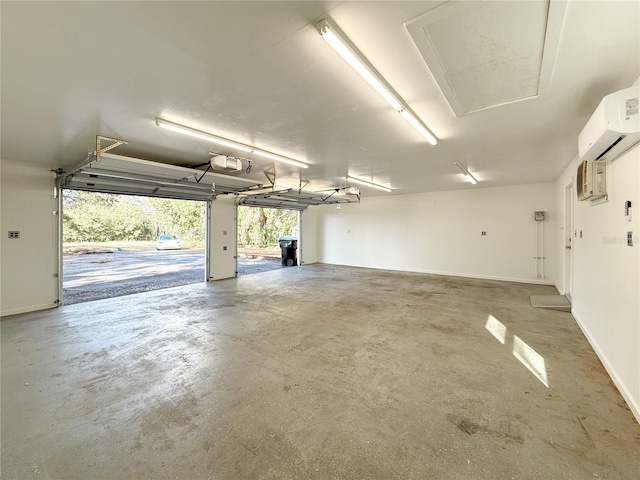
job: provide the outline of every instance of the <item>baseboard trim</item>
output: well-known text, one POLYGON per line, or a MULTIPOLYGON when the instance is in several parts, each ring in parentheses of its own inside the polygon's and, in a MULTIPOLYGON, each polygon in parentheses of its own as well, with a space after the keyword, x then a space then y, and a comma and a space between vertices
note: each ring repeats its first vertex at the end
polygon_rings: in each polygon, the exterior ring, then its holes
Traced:
POLYGON ((618 389, 638 423, 640 424, 640 405, 635 405, 624 384, 616 374, 614 369, 611 365, 606 356, 599 347, 597 343, 588 332, 576 311, 572 308, 571 313, 576 322, 603 365, 606 371, 618 389))
POLYGON ((555 286, 555 283, 551 281, 542 279, 525 279, 487 275, 473 274, 440 271, 430 270, 412 269, 402 270, 371 266, 355 265, 324 262, 318 262, 329 265, 344 266, 360 268, 368 268, 376 270, 393 271, 413 273, 420 273, 433 275, 446 276, 487 280, 492 280, 508 282, 532 284, 555 286))
POLYGON ((519 283, 546 285, 553 286, 554 282, 542 279, 525 279, 519 278, 503 277, 488 275, 458 273, 434 271, 410 270, 414 273, 422 273, 445 276, 450 276, 466 278, 490 280, 519 283))

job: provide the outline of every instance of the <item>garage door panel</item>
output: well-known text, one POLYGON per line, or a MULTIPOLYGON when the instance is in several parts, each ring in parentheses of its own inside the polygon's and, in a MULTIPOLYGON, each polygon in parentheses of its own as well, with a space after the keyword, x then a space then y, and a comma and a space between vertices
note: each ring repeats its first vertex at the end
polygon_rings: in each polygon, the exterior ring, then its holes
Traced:
POLYGON ((67 183, 65 187, 70 189, 99 192, 121 194, 128 194, 159 197, 199 200, 209 200, 212 195, 211 186, 207 185, 192 185, 168 184, 164 182, 145 181, 144 179, 129 179, 90 175, 83 173, 79 173, 74 175, 67 183))
POLYGON ((204 171, 106 153, 94 158, 74 171, 66 174, 63 181, 63 188, 109 193, 138 195, 197 200, 211 200, 215 189, 215 194, 235 193, 262 187, 261 183, 252 179, 204 171))
POLYGON ((324 205, 347 203, 355 203, 359 202, 359 197, 355 195, 338 194, 335 192, 331 193, 315 192, 293 189, 287 189, 283 190, 274 190, 270 192, 253 193, 249 191, 241 193, 239 204, 247 206, 269 208, 275 208, 301 211, 305 209, 309 206, 324 205))

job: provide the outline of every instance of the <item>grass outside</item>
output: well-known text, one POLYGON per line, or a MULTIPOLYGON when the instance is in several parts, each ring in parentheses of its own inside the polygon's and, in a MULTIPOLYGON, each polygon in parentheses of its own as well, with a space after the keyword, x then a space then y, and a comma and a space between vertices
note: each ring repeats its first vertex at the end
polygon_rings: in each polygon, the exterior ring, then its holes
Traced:
POLYGON ((261 259, 281 259, 281 251, 279 245, 274 246, 260 247, 238 247, 238 258, 261 259))
MULTIPOLYGON (((120 249, 131 252, 155 249, 156 241, 110 241, 108 242, 68 242, 63 245, 63 253, 67 255, 91 253, 110 252, 120 249)), ((279 245, 263 247, 238 247, 238 256, 241 258, 273 258, 280 259, 281 253, 279 245)), ((191 242, 181 241, 183 249, 204 249, 204 241, 197 241, 191 242)))
MULTIPOLYGON (((108 252, 115 251, 119 248, 125 251, 143 251, 155 249, 156 241, 110 241, 106 242, 75 242, 77 243, 67 242, 63 244, 63 254, 69 254, 108 252)), ((181 241, 182 249, 200 249, 204 248, 204 241, 195 241, 191 242, 185 241, 181 241)))

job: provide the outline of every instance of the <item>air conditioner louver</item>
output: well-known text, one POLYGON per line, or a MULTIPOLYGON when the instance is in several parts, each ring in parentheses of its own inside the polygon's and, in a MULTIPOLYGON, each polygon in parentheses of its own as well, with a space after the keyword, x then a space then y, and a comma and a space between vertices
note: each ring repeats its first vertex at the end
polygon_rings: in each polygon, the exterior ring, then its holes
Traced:
POLYGON ((580 158, 587 161, 611 161, 632 147, 640 141, 640 119, 639 108, 640 86, 636 86, 607 95, 602 100, 578 137, 578 150, 580 158))

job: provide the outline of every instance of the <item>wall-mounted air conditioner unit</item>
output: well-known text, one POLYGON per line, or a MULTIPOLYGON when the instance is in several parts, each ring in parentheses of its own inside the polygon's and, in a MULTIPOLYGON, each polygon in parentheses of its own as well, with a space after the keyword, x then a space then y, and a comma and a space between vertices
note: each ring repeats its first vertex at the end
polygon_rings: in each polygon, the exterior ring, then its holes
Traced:
POLYGON ((587 161, 596 160, 605 161, 612 160, 626 151, 640 141, 640 121, 639 108, 640 85, 613 93, 604 97, 578 137, 578 150, 580 158, 587 161))
POLYGON ((577 196, 579 201, 586 200, 594 200, 606 196, 606 162, 585 160, 578 167, 576 176, 577 182, 577 196))

